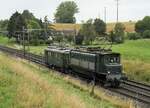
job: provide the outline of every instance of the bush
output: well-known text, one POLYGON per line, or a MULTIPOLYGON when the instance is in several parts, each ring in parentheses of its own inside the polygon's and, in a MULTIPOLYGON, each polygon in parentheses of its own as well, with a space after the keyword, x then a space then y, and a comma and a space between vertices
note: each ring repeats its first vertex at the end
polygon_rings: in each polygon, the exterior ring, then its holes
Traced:
POLYGON ((64 37, 66 38, 65 39, 70 43, 74 41, 74 36, 72 35, 68 35, 64 37))
POLYGON ((124 33, 125 29, 125 26, 121 23, 117 23, 115 26, 114 30, 110 32, 110 40, 114 43, 119 43, 117 44, 122 43, 124 42, 125 35, 125 31, 124 33))
POLYGON ((135 40, 140 39, 140 34, 138 33, 127 33, 127 36, 129 40, 135 40))
POLYGON ((83 37, 79 32, 78 34, 75 38, 75 44, 78 45, 82 45, 84 39, 84 35, 83 37))
POLYGON ((145 30, 143 34, 143 38, 150 38, 150 30, 145 30))
POLYGON ((53 40, 46 40, 46 44, 52 44, 53 42, 53 40))
POLYGON ((64 36, 61 35, 53 37, 53 40, 59 43, 63 41, 63 37, 64 36))
POLYGON ((30 39, 30 45, 37 46, 41 43, 36 39, 32 39, 31 41, 30 39))
POLYGON ((39 41, 38 39, 39 43, 40 44, 44 44, 45 42, 45 41, 40 39, 39 41))

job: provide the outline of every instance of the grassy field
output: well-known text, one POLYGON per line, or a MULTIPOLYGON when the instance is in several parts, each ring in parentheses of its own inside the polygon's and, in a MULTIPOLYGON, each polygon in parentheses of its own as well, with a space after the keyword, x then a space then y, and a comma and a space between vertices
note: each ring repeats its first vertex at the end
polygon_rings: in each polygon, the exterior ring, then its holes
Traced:
POLYGON ((6 37, 2 37, 4 36, 0 35, 0 44, 8 45, 10 43, 8 38, 6 37))
POLYGON ((95 90, 95 96, 99 96, 101 98, 99 99, 95 98, 94 96, 90 95, 90 86, 81 83, 79 80, 71 78, 68 76, 61 76, 57 73, 55 72, 41 67, 40 70, 38 66, 19 59, 13 58, 7 55, 5 55, 1 53, 0 56, 1 65, 0 66, 0 108, 132 108, 132 103, 119 100, 113 96, 107 96, 102 90, 96 89, 95 90))
POLYGON ((112 49, 113 51, 121 53, 123 58, 125 59, 132 60, 138 60, 146 62, 149 62, 150 64, 150 49, 149 51, 150 47, 150 41, 149 39, 145 40, 147 39, 143 40, 131 40, 125 41, 125 43, 123 44, 113 45, 112 49))
POLYGON ((123 67, 124 65, 124 70, 129 78, 135 80, 149 84, 150 84, 150 49, 149 51, 150 47, 150 40, 146 39, 148 40, 141 40, 127 41, 123 44, 118 45, 114 45, 112 49, 113 49, 113 51, 121 53, 123 60, 122 58, 123 67))

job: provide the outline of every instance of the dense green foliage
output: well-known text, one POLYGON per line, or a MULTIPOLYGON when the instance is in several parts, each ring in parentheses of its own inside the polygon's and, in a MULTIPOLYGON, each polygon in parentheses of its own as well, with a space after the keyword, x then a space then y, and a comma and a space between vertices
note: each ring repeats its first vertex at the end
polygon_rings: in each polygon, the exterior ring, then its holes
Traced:
POLYGON ((150 38, 150 16, 145 16, 143 19, 138 21, 135 25, 135 31, 141 34, 141 38, 150 38))
POLYGON ((143 33, 143 38, 150 38, 150 30, 145 30, 143 33))
POLYGON ((26 24, 25 20, 21 14, 17 12, 15 12, 11 17, 8 23, 8 29, 7 27, 9 38, 15 37, 18 42, 17 38, 18 39, 16 35, 15 35, 18 31, 22 31, 24 26, 25 29, 27 27, 26 24))
POLYGON ((140 34, 138 33, 127 33, 127 39, 131 40, 135 40, 140 39, 140 34))
POLYGON ((78 14, 78 7, 74 1, 64 1, 66 2, 62 2, 57 8, 55 16, 55 21, 58 23, 75 23, 76 21, 75 17, 74 16, 77 12, 78 14))
POLYGON ((124 42, 125 32, 125 26, 121 23, 117 23, 115 26, 114 30, 112 32, 111 30, 110 37, 112 42, 119 43, 123 43, 124 42))
POLYGON ((147 16, 145 17, 141 20, 138 21, 135 26, 135 31, 141 33, 142 33, 146 30, 150 30, 150 16, 147 16))
POLYGON ((0 20, 0 31, 6 31, 7 29, 8 24, 8 20, 0 20))
POLYGON ((96 18, 94 21, 93 26, 94 24, 94 28, 96 32, 99 36, 102 35, 104 35, 106 32, 106 24, 103 20, 99 19, 96 18))
POLYGON ((91 42, 95 39, 96 35, 96 32, 91 18, 90 20, 89 20, 85 23, 82 25, 82 27, 79 32, 80 34, 80 35, 84 37, 85 44, 88 45, 91 43, 93 43, 91 42))
POLYGON ((82 31, 79 31, 78 35, 75 37, 75 44, 78 45, 82 45, 84 38, 84 37, 80 32, 82 31))
POLYGON ((14 13, 11 17, 8 23, 8 27, 7 29, 9 33, 8 36, 10 38, 14 37, 15 38, 16 38, 17 43, 21 43, 24 39, 26 42, 24 43, 34 44, 32 45, 37 45, 41 43, 45 43, 48 40, 49 36, 47 35, 51 34, 48 32, 50 31, 48 27, 50 25, 47 19, 46 19, 47 17, 46 16, 44 21, 43 23, 41 19, 37 19, 34 15, 27 10, 24 10, 22 14, 17 12, 14 13), (29 30, 28 32, 25 30, 29 30))

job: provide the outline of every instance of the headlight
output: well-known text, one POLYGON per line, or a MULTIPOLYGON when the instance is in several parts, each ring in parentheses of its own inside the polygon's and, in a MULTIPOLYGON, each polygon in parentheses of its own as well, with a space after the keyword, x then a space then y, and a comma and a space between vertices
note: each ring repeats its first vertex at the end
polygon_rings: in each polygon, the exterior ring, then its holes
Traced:
POLYGON ((112 72, 108 71, 106 72, 109 74, 112 72))

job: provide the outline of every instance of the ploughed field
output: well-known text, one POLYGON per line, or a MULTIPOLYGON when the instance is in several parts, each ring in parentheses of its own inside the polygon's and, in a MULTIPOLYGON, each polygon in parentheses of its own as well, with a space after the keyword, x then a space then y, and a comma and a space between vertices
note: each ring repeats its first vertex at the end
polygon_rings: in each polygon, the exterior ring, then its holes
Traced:
POLYGON ((131 108, 131 104, 127 102, 128 103, 122 102, 123 101, 117 99, 116 100, 114 96, 107 96, 103 91, 99 89, 95 89, 95 95, 90 95, 90 85, 86 85, 81 83, 79 80, 71 78, 72 77, 59 75, 57 72, 40 67, 37 65, 33 64, 28 61, 17 58, 11 57, 2 53, 0 53, 0 59, 1 63, 0 68, 0 108, 12 108, 10 107, 19 108, 51 108, 127 108, 131 108), (95 98, 95 96, 97 96, 100 98, 95 98))
MULTIPOLYGON (((63 23, 59 24, 61 23, 55 23, 57 24, 53 24, 53 28, 57 30, 63 31, 64 30, 74 30, 79 31, 82 25, 80 24, 64 24, 66 23, 62 24, 63 23)), ((126 30, 125 28, 125 31, 130 32, 134 32, 135 30, 135 22, 122 22, 125 26, 126 30)), ((107 32, 109 32, 113 30, 115 26, 116 23, 107 23, 107 32)))

